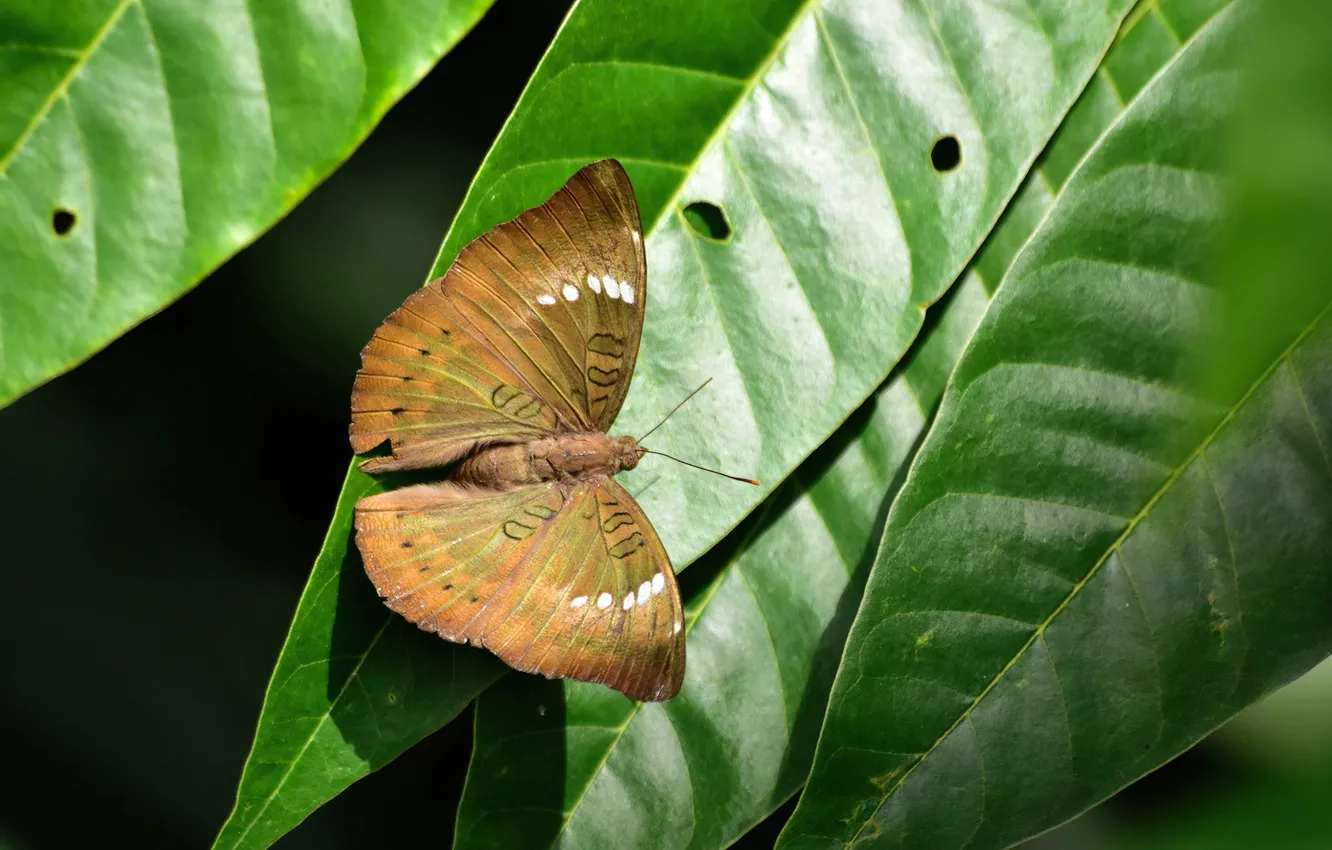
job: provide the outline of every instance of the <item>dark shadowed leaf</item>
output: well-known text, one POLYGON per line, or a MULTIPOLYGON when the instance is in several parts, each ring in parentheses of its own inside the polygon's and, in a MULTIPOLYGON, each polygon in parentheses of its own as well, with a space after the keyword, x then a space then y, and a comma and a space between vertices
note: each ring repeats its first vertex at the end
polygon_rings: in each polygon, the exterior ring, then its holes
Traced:
POLYGON ((385 113, 480 17, 490 0, 342 0, 330 3, 255 3, 244 0, 100 0, 49 2, 7 3, 0 11, 0 406, 82 361, 133 325, 165 306, 290 209, 357 146, 385 113))
POLYGON ((1327 321, 1329 292, 1227 399, 1199 393, 1192 362, 1225 297, 1215 267, 1226 224, 1226 140, 1239 88, 1238 44, 1246 22, 1234 8, 1217 14, 1138 97, 1073 176, 1044 224, 1018 258, 962 358, 929 436, 889 516, 884 542, 846 647, 807 789, 780 846, 1002 847, 1053 826, 1169 759, 1255 699, 1312 666, 1332 649, 1332 571, 1328 570, 1332 543, 1332 322, 1327 321))

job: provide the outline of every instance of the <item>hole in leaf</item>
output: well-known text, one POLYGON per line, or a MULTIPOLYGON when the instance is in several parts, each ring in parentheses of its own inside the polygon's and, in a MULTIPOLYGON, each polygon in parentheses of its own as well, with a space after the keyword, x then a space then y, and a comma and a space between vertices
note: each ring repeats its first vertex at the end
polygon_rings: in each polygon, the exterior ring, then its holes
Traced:
POLYGON ((726 241, 730 238, 732 230, 722 211, 717 205, 703 201, 697 201, 687 205, 684 209, 684 216, 693 231, 701 237, 722 242, 726 241))
POLYGON ((954 169, 961 163, 961 155, 960 144, 955 136, 950 135, 943 137, 936 141, 932 148, 930 156, 932 165, 936 171, 943 173, 954 169))
POLYGON ((52 228, 58 236, 65 236, 72 230, 76 222, 76 216, 72 211, 62 208, 57 208, 52 215, 52 228))

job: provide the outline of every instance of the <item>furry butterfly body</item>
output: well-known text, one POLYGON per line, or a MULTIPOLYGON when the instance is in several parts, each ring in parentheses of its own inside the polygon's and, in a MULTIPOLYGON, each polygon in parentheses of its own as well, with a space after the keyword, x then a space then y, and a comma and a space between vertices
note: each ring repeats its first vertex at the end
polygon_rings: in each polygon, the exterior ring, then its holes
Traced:
POLYGON ((469 243, 446 275, 416 292, 382 324, 364 350, 353 393, 351 443, 359 454, 388 442, 392 454, 365 460, 360 468, 372 472, 441 467, 444 480, 368 496, 356 505, 356 540, 368 575, 390 609, 446 639, 483 646, 519 670, 606 684, 637 700, 666 700, 678 693, 686 666, 682 608, 670 559, 643 510, 612 476, 636 465, 646 451, 632 438, 607 434, 626 396, 635 363, 646 301, 646 265, 638 210, 628 178, 618 163, 606 159, 581 169, 552 199, 469 243))

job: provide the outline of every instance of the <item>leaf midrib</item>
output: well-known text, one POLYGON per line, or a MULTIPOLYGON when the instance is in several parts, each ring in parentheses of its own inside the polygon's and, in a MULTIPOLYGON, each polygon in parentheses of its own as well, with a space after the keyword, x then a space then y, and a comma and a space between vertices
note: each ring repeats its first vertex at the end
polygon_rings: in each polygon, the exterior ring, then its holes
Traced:
POLYGON ((248 834, 259 821, 284 787, 297 765, 301 763, 305 754, 326 722, 331 718, 333 708, 337 706, 354 681, 358 680, 359 670, 390 623, 392 618, 387 617, 359 659, 341 688, 330 703, 328 709, 320 715, 318 721, 312 728, 301 748, 289 762, 286 770, 264 802, 254 813, 244 829, 231 846, 236 847, 240 846, 248 834))

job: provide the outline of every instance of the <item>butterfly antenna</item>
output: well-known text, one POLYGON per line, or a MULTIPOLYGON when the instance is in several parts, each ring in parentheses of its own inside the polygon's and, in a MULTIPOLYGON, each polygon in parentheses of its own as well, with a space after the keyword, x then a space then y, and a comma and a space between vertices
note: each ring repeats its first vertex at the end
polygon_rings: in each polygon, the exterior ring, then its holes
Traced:
POLYGON ((753 479, 732 475, 713 469, 688 462, 664 453, 647 449, 643 449, 648 453, 662 456, 692 468, 708 472, 737 481, 757 486, 761 483, 753 479))
POLYGON ((686 403, 711 382, 711 377, 689 394, 679 403, 658 423, 638 440, 640 444, 646 440, 650 435, 658 429, 677 411, 686 403))

